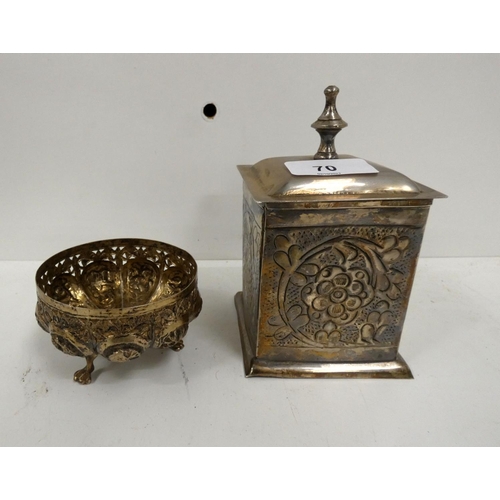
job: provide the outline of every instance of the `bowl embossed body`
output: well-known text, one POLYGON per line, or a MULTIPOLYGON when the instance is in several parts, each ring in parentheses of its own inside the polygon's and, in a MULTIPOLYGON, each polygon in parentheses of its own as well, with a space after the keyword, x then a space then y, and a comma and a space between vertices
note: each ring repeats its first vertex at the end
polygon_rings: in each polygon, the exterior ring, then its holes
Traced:
POLYGON ((136 239, 115 239, 88 243, 60 252, 43 263, 36 273, 37 297, 36 318, 41 327, 51 335, 53 344, 66 354, 85 357, 88 365, 75 373, 74 379, 82 384, 90 383, 94 360, 99 354, 114 362, 122 362, 136 359, 148 348, 170 348, 177 351, 183 348, 183 341, 190 321, 197 317, 201 310, 202 302, 197 286, 197 268, 195 260, 186 251, 168 244, 150 240, 136 239))

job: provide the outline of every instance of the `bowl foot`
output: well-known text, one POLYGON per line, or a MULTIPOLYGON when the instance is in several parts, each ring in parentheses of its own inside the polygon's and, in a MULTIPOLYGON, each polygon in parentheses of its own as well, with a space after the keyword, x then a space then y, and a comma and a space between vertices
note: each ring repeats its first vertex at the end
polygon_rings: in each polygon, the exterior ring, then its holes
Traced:
POLYGON ((177 343, 170 347, 170 349, 176 352, 177 352, 183 349, 184 348, 184 344, 182 340, 181 340, 177 342, 177 343))
POLYGON ((94 366, 93 362, 97 355, 93 355, 89 356, 86 356, 86 363, 87 361, 86 367, 82 369, 75 372, 74 377, 74 381, 84 385, 91 383, 92 379, 91 378, 91 374, 94 370, 94 366))

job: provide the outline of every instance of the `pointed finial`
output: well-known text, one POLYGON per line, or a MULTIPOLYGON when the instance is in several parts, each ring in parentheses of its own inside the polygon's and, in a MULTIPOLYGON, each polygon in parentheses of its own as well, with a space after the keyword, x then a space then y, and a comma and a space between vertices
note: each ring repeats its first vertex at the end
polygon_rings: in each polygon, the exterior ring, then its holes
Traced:
POLYGON ((339 131, 348 125, 341 117, 337 111, 336 106, 336 98, 339 92, 338 86, 329 86, 324 91, 326 102, 323 112, 316 122, 311 125, 320 135, 321 140, 320 147, 313 159, 334 159, 338 157, 335 148, 334 140, 339 131))

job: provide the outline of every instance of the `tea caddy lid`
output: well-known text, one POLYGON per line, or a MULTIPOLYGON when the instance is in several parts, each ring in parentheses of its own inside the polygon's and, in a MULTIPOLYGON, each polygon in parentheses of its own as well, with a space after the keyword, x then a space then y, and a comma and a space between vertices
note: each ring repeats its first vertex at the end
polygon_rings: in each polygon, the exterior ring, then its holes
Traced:
POLYGON ((419 183, 396 171, 370 161, 357 158, 353 156, 337 154, 334 143, 335 137, 347 124, 341 117, 336 108, 336 100, 339 90, 336 86, 329 86, 324 91, 326 102, 322 115, 311 125, 320 135, 321 141, 317 153, 313 156, 277 157, 262 160, 252 166, 242 166, 238 167, 254 200, 258 202, 322 202, 388 200, 431 200, 435 198, 445 198, 445 195, 419 183), (369 173, 339 173, 333 164, 346 166, 353 165, 353 161, 362 165, 366 162, 365 170, 373 170, 369 173), (290 168, 295 165, 300 166, 302 173, 298 175, 292 174, 290 168), (309 176, 307 170, 303 173, 306 167, 311 167, 313 173, 309 176))

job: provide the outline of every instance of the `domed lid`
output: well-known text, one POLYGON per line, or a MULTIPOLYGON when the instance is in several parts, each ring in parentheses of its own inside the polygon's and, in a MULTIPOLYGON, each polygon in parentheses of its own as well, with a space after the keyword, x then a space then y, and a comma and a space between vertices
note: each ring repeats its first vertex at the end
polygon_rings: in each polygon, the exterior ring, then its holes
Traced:
POLYGON ((330 86, 325 89, 326 104, 323 113, 312 125, 320 134, 321 142, 317 153, 313 156, 289 157, 280 157, 265 159, 252 166, 242 166, 238 167, 254 199, 259 202, 294 202, 383 200, 443 198, 447 196, 413 181, 403 174, 372 162, 348 155, 340 155, 336 153, 334 141, 335 137, 347 124, 340 116, 336 108, 336 97, 339 91, 338 87, 330 86))

